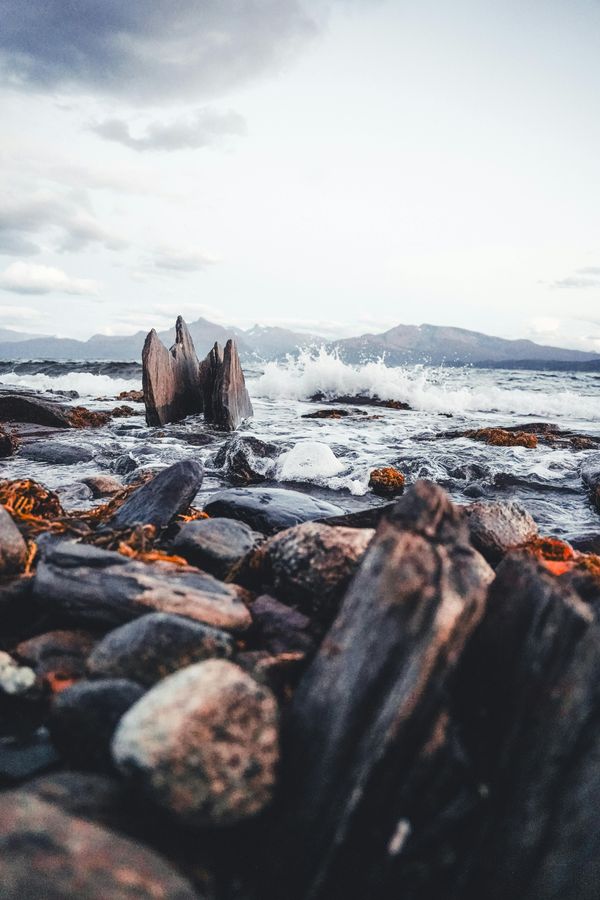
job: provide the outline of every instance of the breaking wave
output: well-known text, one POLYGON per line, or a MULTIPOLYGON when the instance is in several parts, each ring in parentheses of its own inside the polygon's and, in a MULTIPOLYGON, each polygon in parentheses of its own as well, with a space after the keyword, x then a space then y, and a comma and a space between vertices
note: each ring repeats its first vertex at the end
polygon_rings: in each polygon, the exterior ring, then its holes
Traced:
POLYGON ((40 391, 75 391, 82 397, 97 397, 104 396, 113 397, 122 391, 141 388, 141 378, 122 378, 88 372, 69 372, 53 376, 45 373, 34 373, 20 374, 13 372, 0 373, 0 386, 10 386, 22 389, 32 389, 40 391))

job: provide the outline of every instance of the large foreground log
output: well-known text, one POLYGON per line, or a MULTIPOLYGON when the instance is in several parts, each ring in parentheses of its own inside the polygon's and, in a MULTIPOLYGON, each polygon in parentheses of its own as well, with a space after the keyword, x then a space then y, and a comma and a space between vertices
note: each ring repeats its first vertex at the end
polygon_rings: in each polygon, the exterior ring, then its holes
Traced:
MULTIPOLYGON (((463 514, 431 483, 419 482, 383 521, 346 596, 338 616, 295 695, 285 736, 283 782, 269 852, 277 867, 270 896, 309 900, 405 897, 396 877, 406 841, 420 839, 419 826, 425 784, 432 790, 438 771, 438 747, 444 743, 447 719, 446 699, 450 678, 465 643, 482 615, 487 587, 494 574, 482 557, 471 547, 463 514)), ((444 796, 439 790, 436 814, 442 816, 444 796)))
POLYGON ((149 425, 161 425, 182 419, 189 415, 201 413, 203 408, 203 397, 199 363, 191 336, 183 318, 179 316, 176 322, 176 341, 169 351, 163 344, 154 329, 147 335, 142 354, 142 375, 144 400, 146 407, 146 420, 149 425))

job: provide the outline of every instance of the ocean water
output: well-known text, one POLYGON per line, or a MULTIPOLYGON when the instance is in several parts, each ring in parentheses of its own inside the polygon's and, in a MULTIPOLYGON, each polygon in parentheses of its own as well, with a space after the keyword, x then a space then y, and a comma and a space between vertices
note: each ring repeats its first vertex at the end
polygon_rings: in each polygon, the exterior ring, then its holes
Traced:
MULTIPOLYGON (((269 479, 276 483, 328 497, 351 509, 379 502, 367 488, 372 468, 393 464, 406 474, 408 483, 424 476, 443 484, 457 502, 469 502, 475 492, 489 499, 518 499, 532 513, 543 533, 571 538, 600 533, 600 516, 589 504, 579 473, 582 461, 600 450, 578 451, 540 446, 536 449, 491 447, 465 438, 453 439, 443 436, 447 431, 490 426, 505 426, 544 421, 587 435, 600 437, 600 374, 592 373, 493 370, 472 368, 388 367, 382 360, 354 367, 323 351, 245 371, 256 415, 239 431, 278 444, 281 451, 269 469, 269 479), (319 391, 328 396, 361 394, 409 402, 410 412, 361 406, 366 414, 338 420, 309 420, 301 416, 323 406, 308 399, 319 391)), ((0 464, 0 477, 34 477, 53 488, 63 488, 89 472, 110 469, 119 457, 129 453, 141 468, 159 468, 189 455, 203 459, 207 471, 198 504, 226 484, 211 460, 226 436, 206 427, 199 417, 161 428, 146 428, 141 407, 139 416, 116 420, 105 428, 63 434, 52 439, 87 446, 96 454, 94 462, 72 466, 45 465, 17 456, 0 464)), ((77 391, 80 399, 67 401, 95 408, 109 408, 120 391, 141 388, 141 369, 136 363, 31 362, 1 365, 0 388, 33 389, 37 391, 77 391)))

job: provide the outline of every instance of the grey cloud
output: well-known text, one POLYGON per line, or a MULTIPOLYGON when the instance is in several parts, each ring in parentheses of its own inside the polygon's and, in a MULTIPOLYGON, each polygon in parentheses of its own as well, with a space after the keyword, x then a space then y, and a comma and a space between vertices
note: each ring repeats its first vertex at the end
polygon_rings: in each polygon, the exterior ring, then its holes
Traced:
POLYGON ((553 287, 562 288, 571 288, 582 289, 594 287, 600 285, 600 278, 587 277, 574 275, 553 282, 553 287))
POLYGON ((201 251, 187 251, 163 250, 157 254, 154 260, 154 266, 160 269, 176 272, 190 272, 199 271, 214 263, 215 260, 201 251))
POLYGON ((179 118, 170 122, 155 121, 148 124, 143 134, 137 137, 133 135, 127 122, 118 118, 113 118, 91 126, 92 131, 104 138, 124 145, 136 151, 156 150, 167 151, 202 148, 217 142, 224 137, 233 135, 240 136, 246 134, 246 124, 243 117, 232 111, 221 112, 208 109, 199 109, 189 116, 179 118))
POLYGON ((173 0, 151 0, 127 2, 111 0, 0 0, 0 65, 7 80, 15 86, 33 85, 37 89, 88 90, 156 103, 166 100, 216 96, 280 63, 317 32, 317 25, 300 0, 173 0))

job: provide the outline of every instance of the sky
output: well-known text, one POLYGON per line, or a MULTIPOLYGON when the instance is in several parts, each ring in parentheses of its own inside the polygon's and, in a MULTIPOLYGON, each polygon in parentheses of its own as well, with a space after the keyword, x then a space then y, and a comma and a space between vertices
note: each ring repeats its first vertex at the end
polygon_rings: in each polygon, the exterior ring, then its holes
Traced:
POLYGON ((454 325, 507 337, 526 337, 543 343, 600 351, 600 0, 420 0, 83 0, 0 0, 0 327, 86 339, 94 333, 121 334, 171 325, 177 314, 246 327, 258 322, 336 337, 384 330, 400 323, 454 325))

